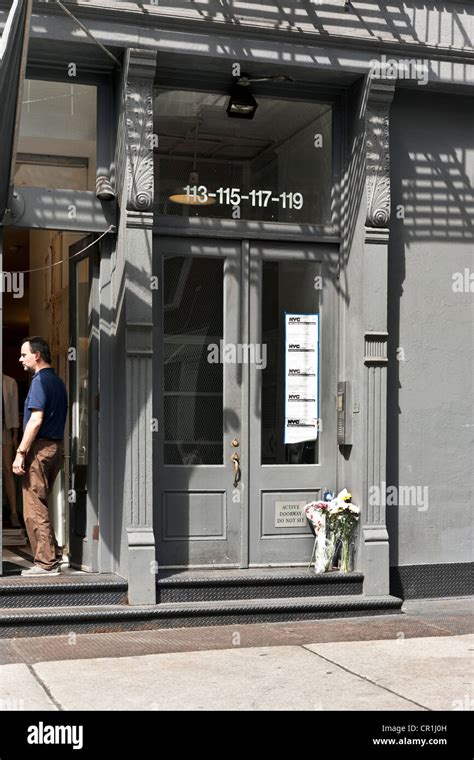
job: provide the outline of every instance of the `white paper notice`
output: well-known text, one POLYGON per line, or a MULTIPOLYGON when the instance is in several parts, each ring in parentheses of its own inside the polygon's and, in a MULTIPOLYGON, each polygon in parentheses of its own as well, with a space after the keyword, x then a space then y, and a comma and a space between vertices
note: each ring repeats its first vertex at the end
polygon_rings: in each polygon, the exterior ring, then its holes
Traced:
POLYGON ((318 364, 319 350, 319 314, 293 314, 287 313, 285 316, 286 332, 285 363, 285 423, 284 444, 316 440, 318 432, 319 402, 319 368, 318 364))

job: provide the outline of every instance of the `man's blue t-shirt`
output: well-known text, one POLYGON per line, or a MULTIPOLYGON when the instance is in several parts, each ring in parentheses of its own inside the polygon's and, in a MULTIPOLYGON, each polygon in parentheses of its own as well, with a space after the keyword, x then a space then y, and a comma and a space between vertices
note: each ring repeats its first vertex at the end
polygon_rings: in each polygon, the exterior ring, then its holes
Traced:
POLYGON ((66 388, 63 382, 56 374, 52 368, 45 368, 38 371, 33 377, 25 403, 24 410, 23 428, 24 430, 31 416, 32 410, 42 410, 44 414, 43 421, 36 438, 49 438, 63 440, 68 405, 66 388))

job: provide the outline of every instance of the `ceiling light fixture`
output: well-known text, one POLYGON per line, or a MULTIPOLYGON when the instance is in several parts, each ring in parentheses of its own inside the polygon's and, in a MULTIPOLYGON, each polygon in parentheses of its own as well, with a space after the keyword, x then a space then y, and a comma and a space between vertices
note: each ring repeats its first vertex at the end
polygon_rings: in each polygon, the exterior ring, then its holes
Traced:
POLYGON ((197 192, 193 193, 189 191, 191 187, 199 188, 199 177, 196 164, 197 160, 197 154, 198 138, 200 115, 200 108, 198 108, 196 115, 195 135, 193 168, 189 175, 188 187, 180 186, 176 188, 169 197, 170 201, 183 205, 196 206, 205 206, 214 204, 216 199, 208 196, 200 195, 197 192), (201 198, 207 198, 204 200, 198 200, 201 198))
POLYGON ((258 104, 246 87, 239 83, 233 87, 230 99, 227 108, 227 115, 233 118, 252 119, 255 114, 258 104))

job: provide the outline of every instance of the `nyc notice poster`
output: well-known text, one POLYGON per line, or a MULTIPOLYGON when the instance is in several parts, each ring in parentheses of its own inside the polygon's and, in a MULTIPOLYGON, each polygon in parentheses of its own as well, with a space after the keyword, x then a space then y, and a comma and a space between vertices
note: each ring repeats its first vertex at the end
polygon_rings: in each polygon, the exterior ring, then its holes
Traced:
POLYGON ((319 350, 319 314, 301 314, 285 313, 286 336, 285 357, 285 421, 284 444, 298 443, 317 439, 319 410, 319 368, 318 364, 319 350))

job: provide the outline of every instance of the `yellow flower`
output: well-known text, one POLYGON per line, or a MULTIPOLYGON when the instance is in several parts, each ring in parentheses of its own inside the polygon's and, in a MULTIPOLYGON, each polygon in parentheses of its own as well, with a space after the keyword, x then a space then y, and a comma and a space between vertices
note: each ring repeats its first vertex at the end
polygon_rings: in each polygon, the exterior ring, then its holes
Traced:
POLYGON ((352 494, 348 492, 346 488, 344 488, 337 496, 337 498, 342 500, 344 501, 348 501, 352 499, 352 494))

